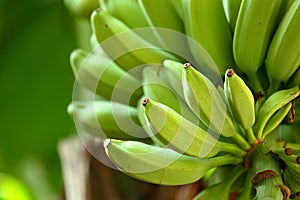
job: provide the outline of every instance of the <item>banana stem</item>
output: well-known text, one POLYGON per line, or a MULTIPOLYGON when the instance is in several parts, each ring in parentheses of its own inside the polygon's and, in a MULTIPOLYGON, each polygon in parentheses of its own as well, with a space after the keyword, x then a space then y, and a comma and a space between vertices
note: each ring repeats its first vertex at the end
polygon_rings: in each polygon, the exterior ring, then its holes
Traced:
POLYGON ((255 136, 254 132, 253 132, 252 128, 250 128, 246 130, 245 129, 247 137, 247 141, 251 144, 254 144, 257 139, 255 136))
POLYGON ((235 133, 232 137, 237 144, 243 149, 246 150, 251 148, 251 145, 246 141, 244 137, 242 137, 239 133, 235 133))

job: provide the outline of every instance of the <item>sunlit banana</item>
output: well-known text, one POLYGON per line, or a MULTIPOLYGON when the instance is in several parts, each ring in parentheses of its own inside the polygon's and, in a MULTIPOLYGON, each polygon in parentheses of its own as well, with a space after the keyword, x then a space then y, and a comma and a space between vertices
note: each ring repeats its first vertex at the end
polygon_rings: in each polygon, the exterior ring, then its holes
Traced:
POLYGON ((254 98, 252 92, 242 79, 235 73, 233 69, 228 69, 225 75, 224 90, 227 102, 228 103, 234 117, 237 122, 246 130, 250 129, 254 123, 255 121, 255 113, 254 98))
POLYGON ((225 73, 227 67, 234 67, 235 65, 233 58, 232 51, 232 36, 229 24, 228 24, 225 13, 223 7, 222 0, 206 1, 208 0, 182 0, 184 21, 185 25, 186 34, 195 40, 198 44, 202 46, 206 52, 212 59, 212 63, 210 63, 209 58, 207 58, 208 62, 203 66, 201 64, 208 55, 203 55, 202 49, 197 47, 194 43, 189 42, 190 47, 191 51, 197 62, 201 66, 199 66, 204 72, 208 71, 204 68, 210 68, 211 71, 223 74, 225 73), (218 71, 216 71, 215 66, 217 67, 218 71))
POLYGON ((228 174, 227 175, 227 179, 226 179, 219 183, 205 189, 200 192, 193 200, 204 200, 211 199, 228 200, 230 195, 231 190, 230 192, 232 186, 234 183, 245 171, 244 167, 242 165, 238 165, 228 174))
POLYGON ((225 155, 213 158, 200 159, 188 156, 182 155, 170 149, 157 147, 155 146, 145 144, 140 142, 132 141, 107 140, 105 143, 106 152, 110 159, 125 173, 135 178, 148 182, 163 185, 181 185, 194 182, 198 180, 211 168, 222 165, 241 162, 241 159, 229 155, 225 155))
POLYGON ((162 68, 163 67, 165 71, 165 75, 168 82, 173 89, 176 93, 178 95, 183 99, 184 99, 184 95, 183 90, 182 81, 183 63, 171 60, 164 60, 162 64, 162 68))
POLYGON ((300 19, 300 0, 295 0, 291 5, 281 21, 269 46, 265 64, 268 73, 271 78, 280 81, 285 81, 296 71, 299 66, 300 62, 300 48, 299 50, 300 42, 300 33, 299 35, 300 27, 298 23, 300 19))
MULTIPOLYGON (((165 59, 172 59, 177 60, 175 56, 162 50, 145 40, 123 23, 123 22, 112 16, 106 11, 97 10, 93 12, 93 13, 91 18, 94 32, 99 43, 101 43, 101 46, 110 57, 121 67, 127 71, 144 64, 151 63, 161 63, 165 59)), ((134 73, 138 73, 142 69, 138 67, 139 71, 134 73)))
POLYGON ((264 102, 259 111, 257 121, 257 130, 256 134, 257 138, 265 137, 267 135, 263 133, 263 129, 264 129, 267 123, 273 114, 281 108, 299 96, 300 92, 300 87, 298 86, 297 86, 292 88, 284 90, 278 91, 273 94, 264 102))
POLYGON ((190 109, 181 97, 177 96, 168 83, 166 78, 168 71, 165 71, 163 67, 153 65, 149 65, 143 68, 143 86, 144 96, 148 98, 166 105, 174 110, 185 118, 197 125, 198 125, 204 129, 206 128, 190 109))
POLYGON ((100 101, 90 102, 74 102, 70 105, 68 110, 70 115, 72 115, 76 123, 77 129, 82 130, 101 138, 110 138, 128 140, 137 140, 147 138, 147 135, 140 123, 138 117, 138 112, 136 108, 128 106, 116 102, 101 100, 100 101))
POLYGON ((236 22, 238 14, 242 0, 223 0, 223 6, 225 11, 226 17, 230 25, 232 32, 234 33, 236 22))
POLYGON ((243 0, 241 5, 236 24, 233 42, 233 50, 235 61, 240 69, 249 74, 254 74, 258 69, 263 64, 268 45, 272 37, 272 34, 275 29, 276 20, 280 7, 282 0, 267 0, 263 1, 257 0, 243 0))
POLYGON ((136 79, 127 73, 112 61, 109 57, 105 56, 103 52, 96 51, 88 55, 82 50, 78 49, 78 50, 73 51, 70 58, 73 70, 77 80, 92 91, 106 98, 121 102, 127 104, 136 105, 138 99, 142 96, 143 92, 141 88, 140 89, 141 83, 136 79))
POLYGON ((197 126, 183 117, 172 109, 163 104, 154 101, 152 100, 146 99, 142 102, 143 104, 143 111, 148 121, 150 126, 153 130, 156 135, 154 135, 169 147, 174 149, 180 152, 197 157, 211 157, 222 151, 228 152, 238 156, 242 156, 246 153, 237 146, 238 145, 218 141, 211 135, 206 131, 197 126))
POLYGON ((227 110, 226 105, 213 83, 203 75, 197 71, 188 63, 184 67, 182 82, 183 80, 183 87, 185 99, 187 103, 193 111, 205 125, 211 129, 211 130, 221 134, 226 137, 233 137, 244 149, 250 148, 249 144, 241 137, 239 135, 236 131, 230 116, 227 110))

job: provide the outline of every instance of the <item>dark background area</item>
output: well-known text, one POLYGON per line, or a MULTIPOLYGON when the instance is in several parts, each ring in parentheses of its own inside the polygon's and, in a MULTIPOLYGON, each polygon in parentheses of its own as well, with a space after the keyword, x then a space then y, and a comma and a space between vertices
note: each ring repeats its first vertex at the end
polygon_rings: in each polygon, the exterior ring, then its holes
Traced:
POLYGON ((19 1, 1 0, 0 5, 0 172, 12 175, 20 179, 34 193, 36 198, 43 196, 43 199, 54 199, 62 193, 63 187, 59 158, 57 152, 57 144, 59 139, 75 133, 73 123, 66 111, 72 97, 72 89, 74 78, 69 63, 69 54, 76 46, 75 32, 72 18, 66 10, 62 0, 37 0, 19 1))

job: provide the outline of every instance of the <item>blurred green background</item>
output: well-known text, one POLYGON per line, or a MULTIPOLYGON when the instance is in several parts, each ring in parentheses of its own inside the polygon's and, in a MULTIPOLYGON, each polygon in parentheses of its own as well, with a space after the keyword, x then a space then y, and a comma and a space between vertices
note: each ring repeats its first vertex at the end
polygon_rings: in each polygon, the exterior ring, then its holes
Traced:
POLYGON ((24 182, 36 199, 58 199, 63 192, 63 182, 60 169, 60 163, 57 151, 57 144, 59 139, 75 133, 73 123, 66 111, 72 97, 72 89, 74 78, 69 63, 69 54, 76 46, 75 32, 72 18, 66 10, 62 0, 38 0, 18 1, 0 0, 0 106, 0 171, 15 176, 24 182))

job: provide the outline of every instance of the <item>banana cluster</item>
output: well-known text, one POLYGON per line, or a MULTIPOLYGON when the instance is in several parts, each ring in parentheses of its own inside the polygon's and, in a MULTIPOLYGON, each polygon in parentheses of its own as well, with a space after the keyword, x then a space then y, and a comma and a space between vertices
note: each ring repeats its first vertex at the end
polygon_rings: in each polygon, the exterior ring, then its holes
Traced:
POLYGON ((300 191, 300 131, 299 126, 300 102, 297 98, 300 94, 300 0, 139 0, 99 0, 99 7, 92 12, 90 20, 91 31, 89 49, 78 49, 71 52, 70 61, 77 83, 92 93, 93 99, 73 101, 68 110, 76 123, 78 131, 91 134, 95 137, 102 139, 107 155, 117 168, 130 176, 148 182, 165 185, 180 185, 192 183, 204 177, 207 188, 198 194, 194 199, 228 199, 233 192, 239 194, 238 199, 277 199, 298 198, 300 191))

